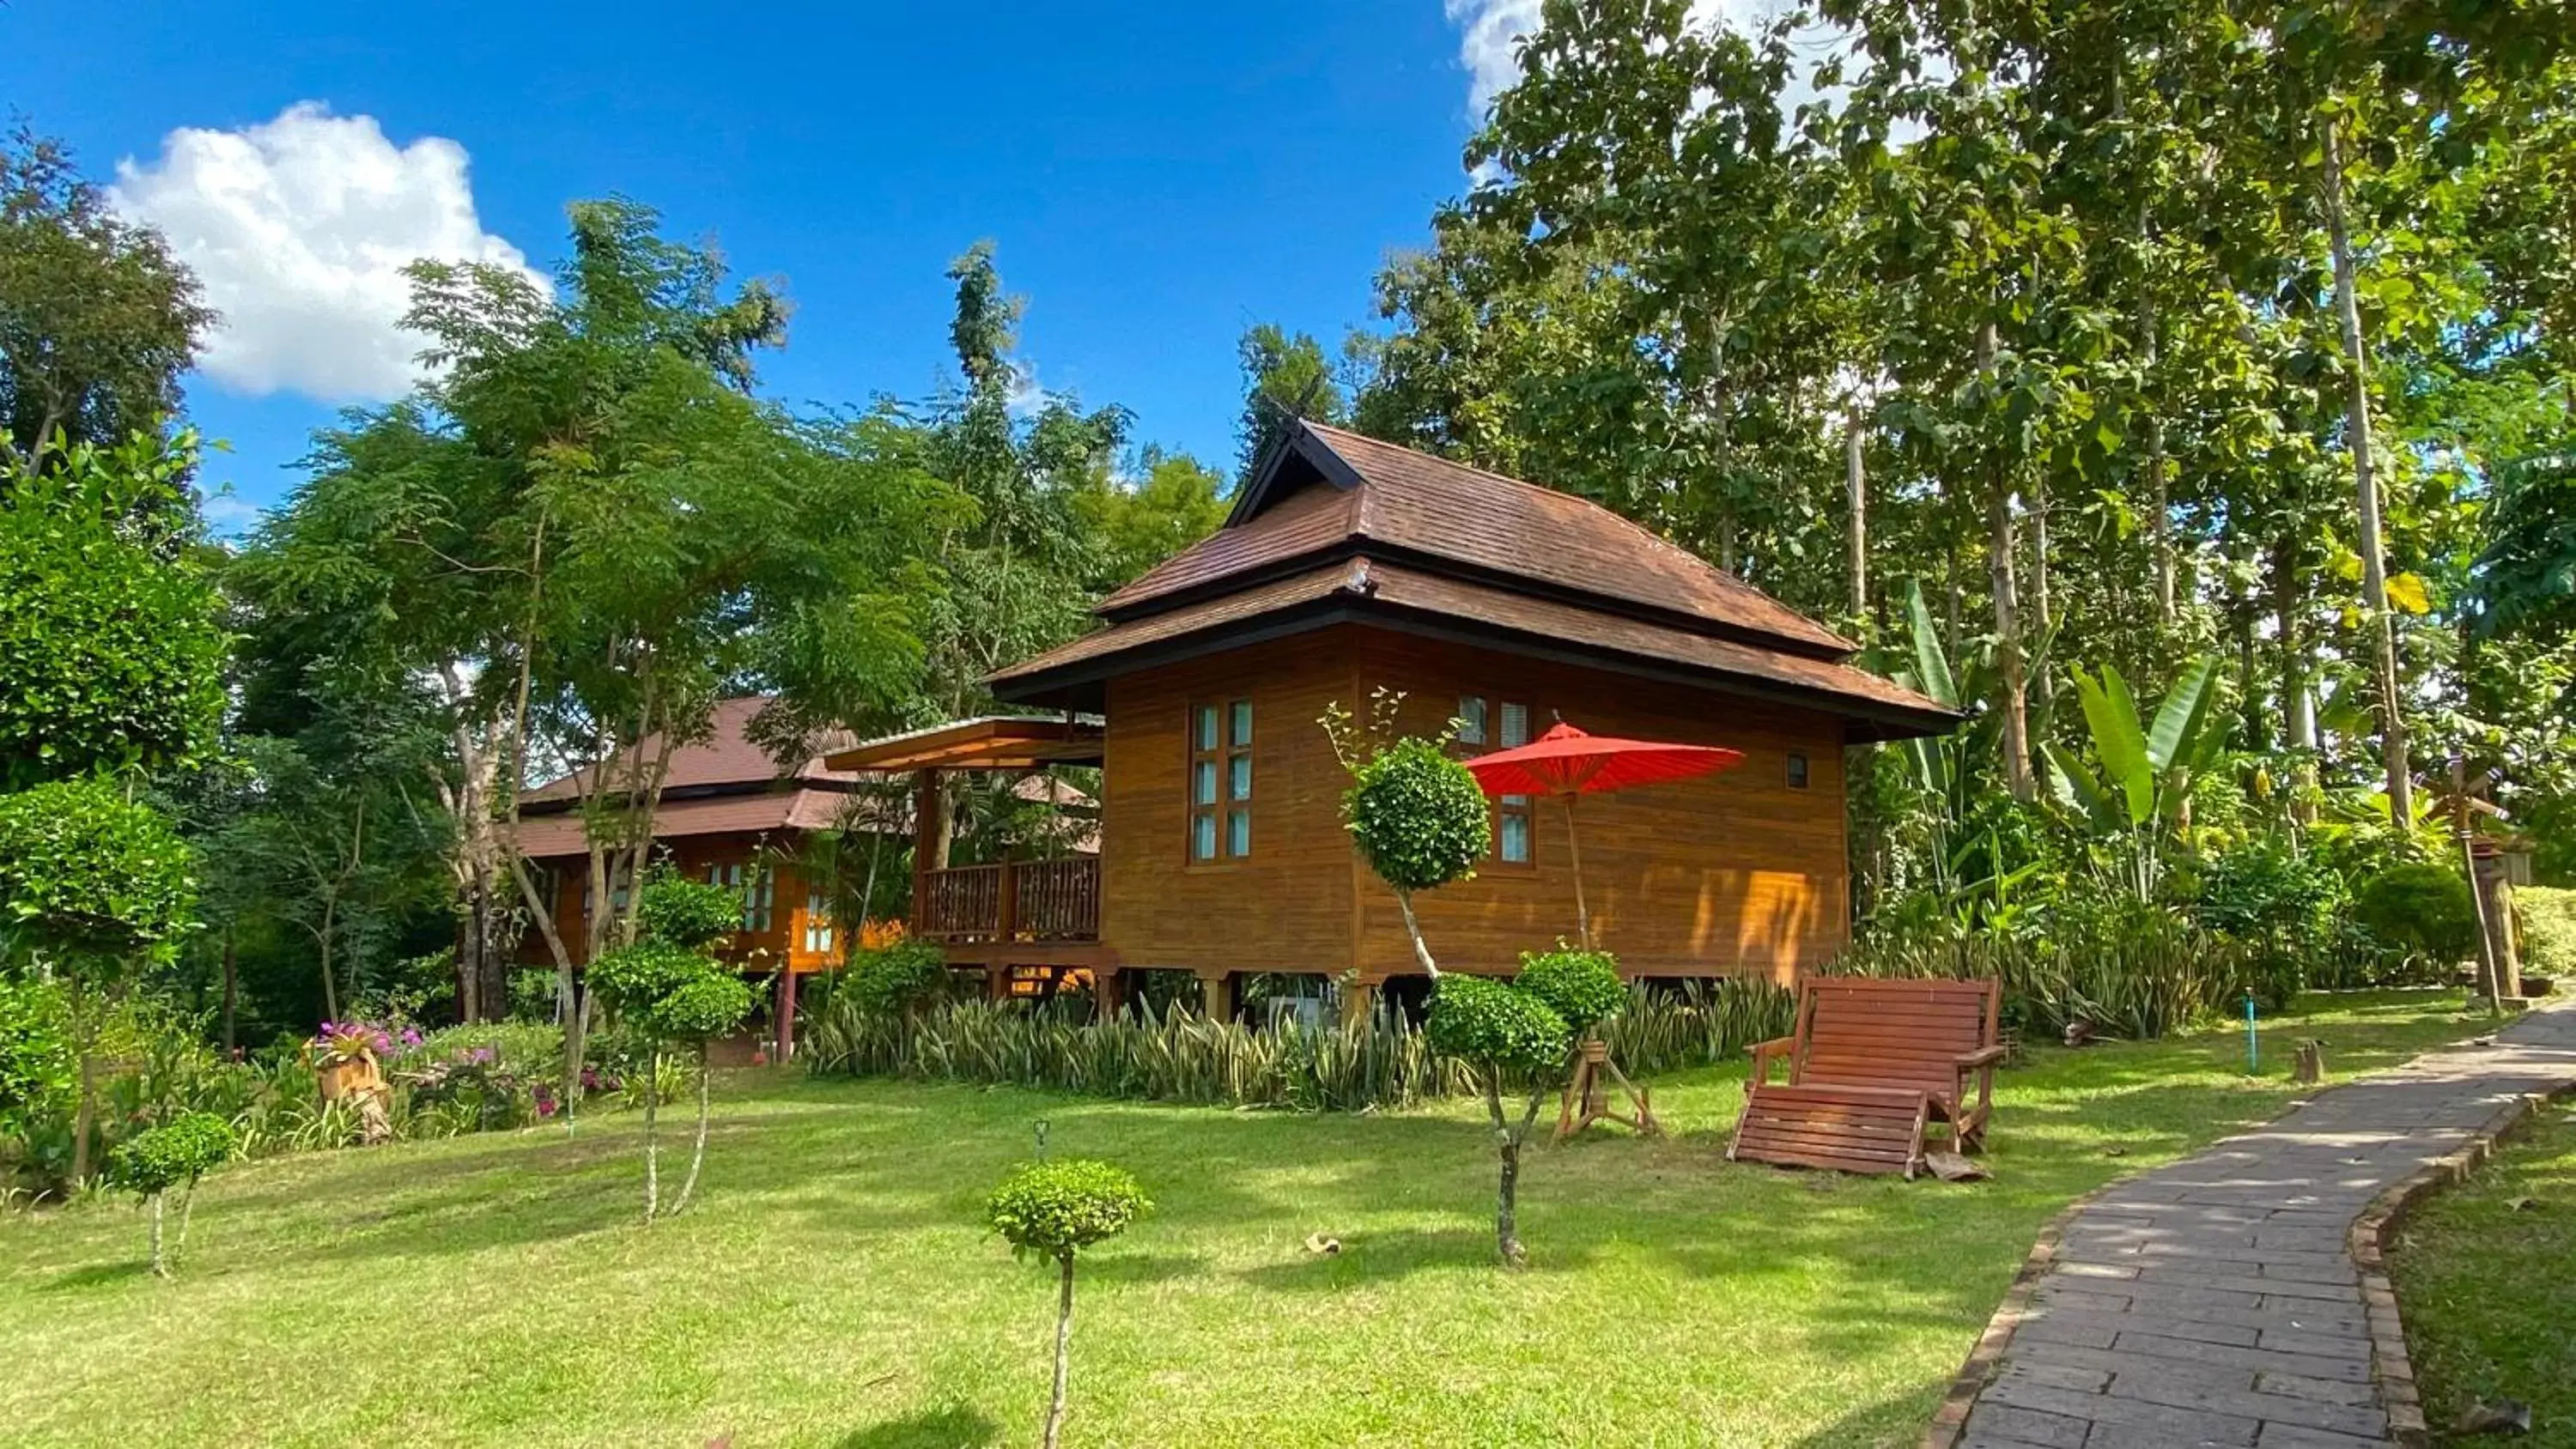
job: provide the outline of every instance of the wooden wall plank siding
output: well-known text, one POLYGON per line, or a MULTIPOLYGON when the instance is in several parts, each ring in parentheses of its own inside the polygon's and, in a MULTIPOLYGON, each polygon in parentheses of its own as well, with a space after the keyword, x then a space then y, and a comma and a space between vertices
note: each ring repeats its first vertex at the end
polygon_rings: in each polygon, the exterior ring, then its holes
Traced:
MULTIPOLYGON (((836 928, 831 952, 805 951, 806 886, 798 865, 777 855, 793 844, 769 833, 735 833, 685 837, 660 843, 655 854, 690 879, 704 881, 709 865, 749 864, 765 858, 775 873, 769 930, 740 932, 719 946, 718 954, 749 972, 775 971, 782 963, 797 974, 836 969, 845 961, 848 941, 836 928)), ((587 857, 562 857, 532 863, 533 868, 559 872, 554 914, 557 927, 578 965, 584 964, 587 929, 584 909, 588 868, 587 857)), ((519 960, 526 965, 552 966, 552 957, 533 926, 522 939, 519 960)))
POLYGON ((1103 775, 1100 937, 1121 967, 1190 969, 1210 976, 1230 972, 1344 972, 1354 964, 1351 847, 1339 821, 1339 799, 1348 782, 1317 722, 1328 702, 1349 696, 1353 678, 1350 631, 1336 629, 1254 644, 1210 657, 1121 676, 1108 684, 1103 775), (1194 706, 1249 698, 1254 711, 1251 853, 1245 860, 1193 865, 1189 858, 1188 809, 1189 713, 1194 706))
MULTIPOLYGON (((1633 975, 1769 974, 1783 981, 1828 959, 1848 938, 1842 723, 1830 715, 1351 624, 1121 677, 1110 683, 1103 802, 1102 940, 1123 966, 1225 971, 1356 971, 1369 982, 1412 969, 1394 897, 1358 861, 1337 813, 1347 780, 1316 720, 1332 699, 1363 711, 1370 688, 1405 691, 1404 729, 1436 732, 1467 693, 1507 702, 1529 705, 1533 737, 1559 716, 1593 733, 1729 746, 1747 755, 1739 767, 1705 778, 1583 798, 1578 808, 1594 936, 1633 975), (1246 697, 1256 703, 1254 851, 1249 862, 1194 867, 1187 862, 1187 723, 1190 706, 1246 697), (1807 756, 1809 786, 1788 785, 1790 753, 1807 756)), ((1508 972, 1520 952, 1576 936, 1575 898, 1562 809, 1544 800, 1535 812, 1535 868, 1499 868, 1418 899, 1425 932, 1444 969, 1508 972)))
MULTIPOLYGON (((1594 734, 1726 746, 1746 755, 1734 768, 1695 779, 1581 797, 1576 809, 1595 944, 1616 953, 1628 975, 1768 974, 1784 982, 1829 958, 1848 938, 1842 723, 1826 714, 1376 630, 1358 652, 1366 685, 1404 689, 1407 732, 1437 731, 1466 693, 1530 706, 1533 739, 1558 717, 1594 734), (1788 755, 1808 757, 1808 787, 1788 786, 1788 755)), ((1425 935, 1445 970, 1512 971, 1519 953, 1577 937, 1577 915, 1564 809, 1543 799, 1534 811, 1536 870, 1497 869, 1416 899, 1425 935)), ((1359 958, 1364 978, 1403 971, 1411 954, 1391 892, 1365 876, 1359 958)))

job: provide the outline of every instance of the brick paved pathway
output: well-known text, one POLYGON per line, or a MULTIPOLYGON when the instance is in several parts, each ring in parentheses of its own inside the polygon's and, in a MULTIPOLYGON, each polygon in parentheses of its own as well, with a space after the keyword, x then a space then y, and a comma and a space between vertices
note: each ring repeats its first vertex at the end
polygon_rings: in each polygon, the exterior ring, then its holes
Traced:
POLYGON ((2394 1442, 2373 1373, 2373 1348, 2361 1274, 2347 1251, 2347 1230, 2378 1194, 2471 1141, 2515 1096, 2576 1082, 2576 1008, 2525 1013, 2490 1045, 2434 1052, 2396 1071, 2330 1089, 2265 1127, 2110 1188, 2068 1221, 2046 1274, 2037 1280, 1997 1368, 1966 1420, 1962 1449, 2178 1449, 2201 1445, 2283 1449, 2355 1449, 2394 1442))

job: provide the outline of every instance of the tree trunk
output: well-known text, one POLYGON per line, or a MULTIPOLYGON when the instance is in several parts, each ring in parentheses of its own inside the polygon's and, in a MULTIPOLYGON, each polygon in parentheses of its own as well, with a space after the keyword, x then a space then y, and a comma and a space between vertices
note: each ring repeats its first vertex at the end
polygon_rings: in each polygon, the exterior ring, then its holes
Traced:
POLYGON ((194 1191, 197 1184, 195 1177, 191 1177, 183 1189, 179 1227, 174 1255, 177 1260, 184 1260, 187 1249, 190 1225, 192 1220, 194 1191))
POLYGON ((1999 706, 2002 751, 2008 788, 2015 799, 2027 802, 2035 798, 2035 781, 2031 766, 2027 721, 2027 686, 2021 649, 2015 576, 2013 511, 2010 487, 1999 480, 1989 499, 1989 554, 2001 695, 1999 706))
POLYGON ((1059 1449, 1061 1431, 1067 1408, 1069 1367, 1069 1342, 1073 1316, 1075 1256, 1070 1250, 1060 1254, 1060 1278, 1059 1307, 1054 1348, 1052 1394, 1043 1436, 1043 1449, 1059 1449))
POLYGON ((676 1216, 688 1206, 699 1178, 709 1133, 710 1111, 710 1089, 707 1045, 703 1042, 698 1045, 696 1068, 696 1099, 697 1113, 694 1140, 689 1167, 682 1186, 671 1208, 671 1215, 676 1216))
POLYGON ((332 942, 335 935, 336 892, 326 898, 317 940, 326 1019, 336 1023, 341 1019, 332 952, 332 942))
POLYGON ((95 1029, 94 1025, 85 1035, 79 1049, 77 1090, 71 1179, 75 1190, 88 1181, 91 1163, 91 1146, 97 1109, 96 1057, 93 1040, 95 1029))
POLYGON ((1427 975, 1436 981, 1440 973, 1418 924, 1418 920, 1408 891, 1398 889, 1394 891, 1417 960, 1427 975))
MULTIPOLYGON (((2016 578, 2016 539, 2010 469, 1996 462, 1988 493, 1988 554, 2002 698, 1998 700, 2006 781, 2014 798, 2025 802, 2036 798, 2027 723, 2027 689, 2021 645, 2016 578)), ((1979 325, 1974 340, 1976 366, 1981 377, 1992 387, 1999 348, 1996 324, 1990 320, 1979 325)))
POLYGON ((221 1022, 223 1049, 226 1061, 232 1061, 238 1052, 236 1031, 238 988, 236 930, 235 923, 227 920, 221 953, 222 993, 221 1022))
POLYGON ((1867 506, 1865 482, 1863 424, 1856 409, 1847 426, 1845 438, 1845 459, 1849 524, 1848 540, 1849 606, 1854 619, 1865 619, 1868 611, 1867 566, 1867 506))
POLYGON ((2358 514, 2357 548, 2361 558, 2365 626, 2370 632, 2381 707, 2385 777, 2393 821, 2402 827, 2413 819, 2411 773, 2392 618, 2387 601, 2380 500, 2372 454, 2368 393, 2369 365, 2359 321, 2354 262, 2345 203, 2340 123, 2330 118, 2324 125, 2322 181, 2333 259, 2334 297, 2348 376, 2346 415, 2347 446, 2353 460, 2358 514))
MULTIPOLYGON (((658 1146, 656 1135, 659 1077, 659 1053, 657 1048, 648 1050, 645 1060, 646 1076, 642 1131, 645 1163, 643 1220, 648 1227, 655 1221, 659 1205, 658 1180, 658 1146)), ((568 1097, 578 1092, 579 1084, 576 1076, 566 1090, 568 1097)))
POLYGON ((150 1223, 150 1271, 156 1276, 169 1277, 164 1251, 164 1193, 156 1191, 150 1195, 148 1202, 150 1223))

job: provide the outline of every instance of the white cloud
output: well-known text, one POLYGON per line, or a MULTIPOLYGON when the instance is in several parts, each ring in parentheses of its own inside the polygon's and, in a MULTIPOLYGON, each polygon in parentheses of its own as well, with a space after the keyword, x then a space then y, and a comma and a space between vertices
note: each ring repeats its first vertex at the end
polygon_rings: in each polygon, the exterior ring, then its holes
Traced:
MULTIPOLYGON (((1517 42, 1542 24, 1542 0, 1444 0, 1444 13, 1461 30, 1460 63, 1470 76, 1469 109, 1472 117, 1481 122, 1493 97, 1520 79, 1517 42)), ((1692 0, 1687 13, 1691 24, 1699 26, 1719 17, 1740 29, 1766 22, 1787 8, 1785 0, 1692 0)))
POLYGON ((166 135, 157 162, 121 161, 111 196, 119 211, 159 229, 203 283, 207 302, 223 315, 200 360, 202 371, 229 388, 258 396, 285 389, 326 401, 383 400, 403 393, 417 377, 421 339, 398 326, 410 294, 400 269, 419 257, 492 263, 535 275, 516 246, 481 229, 469 183, 467 152, 452 140, 429 136, 397 148, 372 116, 334 116, 318 102, 292 105, 270 121, 231 131, 183 128, 166 135))
POLYGON ((210 532, 217 538, 232 539, 247 535, 258 524, 262 511, 258 506, 232 492, 228 486, 222 491, 208 494, 201 499, 201 513, 210 532))

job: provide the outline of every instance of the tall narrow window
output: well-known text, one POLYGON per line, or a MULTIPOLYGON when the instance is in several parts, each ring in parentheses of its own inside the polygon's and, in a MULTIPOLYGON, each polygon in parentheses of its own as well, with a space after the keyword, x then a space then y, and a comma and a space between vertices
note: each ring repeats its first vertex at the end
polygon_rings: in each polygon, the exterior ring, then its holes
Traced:
POLYGON ((1470 695, 1460 697, 1454 721, 1457 729, 1457 739, 1460 744, 1470 746, 1483 746, 1489 742, 1486 698, 1470 695))
POLYGON ((730 888, 740 896, 743 906, 741 921, 742 929, 754 932, 764 932, 770 929, 774 899, 774 874, 758 865, 730 862, 709 865, 707 878, 709 883, 730 888))
POLYGON ((1787 785, 1794 789, 1805 789, 1809 787, 1809 761, 1807 755, 1801 752, 1792 752, 1787 757, 1787 785))
POLYGON ((1250 700, 1235 700, 1223 705, 1196 705, 1190 715, 1189 799, 1190 858, 1194 863, 1243 858, 1250 855, 1253 793, 1252 739, 1253 715, 1250 700))
POLYGON ((804 950, 810 954, 829 954, 834 950, 836 932, 829 894, 822 889, 809 887, 806 897, 802 942, 804 950))
MULTIPOLYGON (((1534 836, 1531 795, 1517 794, 1500 797, 1496 811, 1496 855, 1503 863, 1528 864, 1534 860, 1534 836)), ((1511 749, 1529 742, 1529 710, 1526 704, 1506 702, 1500 706, 1499 743, 1501 748, 1511 749)))

